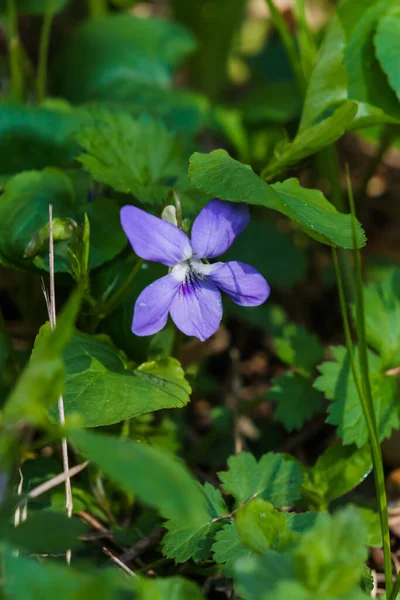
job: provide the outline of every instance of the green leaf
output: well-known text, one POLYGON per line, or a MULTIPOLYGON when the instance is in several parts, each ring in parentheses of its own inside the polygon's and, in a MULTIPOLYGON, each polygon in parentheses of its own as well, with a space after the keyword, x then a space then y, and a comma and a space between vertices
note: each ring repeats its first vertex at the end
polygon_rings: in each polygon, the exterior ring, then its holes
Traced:
POLYGON ((218 473, 225 491, 233 495, 238 505, 243 504, 255 495, 268 500, 277 508, 290 505, 300 497, 299 487, 302 481, 302 474, 300 468, 294 460, 284 455, 271 453, 265 454, 258 463, 252 454, 243 452, 228 459, 228 471, 218 473))
POLYGON ((107 435, 81 430, 69 431, 70 439, 80 451, 96 464, 105 474, 125 491, 136 494, 145 503, 155 508, 166 518, 178 518, 188 525, 197 525, 203 523, 207 513, 206 503, 201 488, 191 475, 182 464, 163 451, 126 439, 119 439, 107 435))
POLYGON ((272 179, 277 177, 281 173, 305 158, 314 154, 338 140, 345 132, 356 115, 357 109, 356 102, 346 101, 334 111, 332 115, 313 125, 299 131, 293 141, 286 143, 283 147, 279 148, 279 153, 275 152, 275 155, 265 168, 261 174, 264 179, 272 179))
MULTIPOLYGON (((306 276, 307 260, 305 253, 297 247, 289 235, 283 232, 269 219, 263 218, 259 215, 254 215, 247 228, 237 238, 233 244, 224 255, 224 260, 240 260, 255 267, 267 280, 271 286, 290 287, 301 281, 306 276), (265 256, 274 257, 274 260, 265 260, 265 256)), ((237 309, 240 315, 246 307, 241 307, 237 309)))
MULTIPOLYGON (((271 550, 267 550, 263 556, 253 554, 249 556, 242 557, 235 561, 234 566, 234 577, 238 592, 244 596, 247 600, 258 600, 263 599, 267 591, 274 588, 283 580, 291 580, 295 578, 294 563, 292 557, 281 552, 275 552, 271 550)), ((286 596, 281 600, 287 600, 286 596)), ((322 600, 319 596, 317 600, 322 600)))
MULTIPOLYGON (((301 187, 296 179, 290 179, 282 183, 270 185, 265 182, 253 172, 251 168, 232 159, 225 150, 216 150, 208 154, 194 153, 190 160, 189 175, 193 184, 207 194, 226 200, 264 206, 282 213, 287 216, 309 235, 326 244, 348 248, 352 247, 351 220, 350 215, 339 214, 334 207, 326 200, 321 192, 317 190, 309 190, 301 187)), ((358 223, 357 232, 357 238, 359 247, 365 244, 365 237, 361 227, 358 223)))
POLYGON ((66 552, 69 549, 74 549, 80 546, 82 542, 78 538, 88 530, 85 524, 76 518, 69 519, 66 515, 60 513, 49 511, 31 511, 27 520, 23 522, 17 527, 10 526, 6 534, 7 539, 10 544, 15 547, 32 553, 45 554, 49 553, 54 554, 66 552))
POLYGON ((296 367, 300 372, 306 376, 310 375, 315 367, 323 358, 323 349, 316 335, 310 333, 303 327, 295 325, 292 323, 284 327, 280 336, 274 338, 274 344, 276 352, 279 358, 288 365, 296 367))
MULTIPOLYGON (((309 235, 318 241, 333 246, 337 246, 345 248, 353 248, 353 242, 350 238, 351 220, 350 215, 339 213, 325 198, 321 191, 301 187, 297 179, 293 178, 280 183, 276 183, 272 186, 278 193, 285 209, 281 211, 294 221, 309 235)), ((357 240, 357 247, 365 246, 365 233, 357 220, 356 230, 357 240)))
POLYGON ((220 492, 210 484, 206 483, 203 489, 207 508, 203 521, 193 525, 186 523, 181 517, 166 521, 165 526, 168 531, 162 542, 163 548, 163 553, 169 558, 173 558, 177 563, 185 562, 191 558, 196 562, 208 559, 215 534, 220 528, 223 521, 212 522, 215 518, 223 516, 228 513, 228 508, 223 500, 220 492))
POLYGON ((378 59, 382 67, 388 78, 390 84, 400 101, 400 75, 398 67, 398 58, 400 51, 400 7, 394 5, 388 11, 378 22, 377 28, 374 40, 378 59))
MULTIPOLYGON (((348 353, 345 347, 340 346, 332 348, 333 361, 324 362, 319 367, 321 374, 314 383, 316 389, 322 391, 328 399, 333 401, 329 406, 327 422, 337 426, 337 433, 341 438, 344 444, 354 444, 361 449, 368 441, 368 434, 363 413, 352 374, 348 353)), ((385 375, 382 369, 383 365, 379 357, 370 350, 368 355, 372 393, 380 440, 390 436, 392 430, 400 427, 397 386, 395 378, 385 375)), ((357 349, 355 349, 355 358, 359 379, 360 377, 358 355, 357 349)))
POLYGON ((227 523, 215 535, 215 541, 212 547, 214 561, 220 564, 224 564, 224 574, 228 577, 233 577, 233 569, 235 561, 242 557, 251 556, 255 553, 245 546, 243 544, 238 534, 236 527, 234 523, 227 523))
POLYGON ((363 564, 367 557, 366 541, 367 537, 367 528, 355 509, 349 507, 335 513, 333 517, 325 513, 321 513, 313 528, 304 533, 300 538, 299 545, 295 552, 296 573, 298 577, 317 598, 324 594, 335 597, 349 592, 360 581, 363 569, 363 564))
POLYGON ((5 181, 13 175, 26 170, 42 169, 49 166, 58 167, 66 166, 72 161, 78 150, 78 146, 73 137, 74 132, 79 128, 84 116, 78 111, 67 108, 63 110, 51 110, 40 107, 0 102, 0 180, 5 181))
MULTIPOLYGON (((18 14, 23 15, 44 15, 49 9, 49 0, 15 0, 15 4, 16 8, 18 14)), ((65 7, 69 0, 52 0, 51 8, 54 13, 58 12, 65 7)), ((7 13, 7 0, 0 0, 0 13, 7 13)))
POLYGON ((26 600, 50 600, 56 598, 60 600, 83 600, 90 597, 94 597, 103 600, 110 598, 117 600, 123 600, 126 596, 123 590, 127 588, 126 581, 114 570, 95 571, 94 574, 86 574, 81 571, 77 571, 66 565, 58 564, 54 562, 42 562, 21 556, 16 556, 7 550, 3 559, 4 569, 3 574, 4 588, 8 598, 15 600, 22 598, 26 600))
POLYGON ((366 542, 368 546, 373 547, 382 547, 382 535, 379 514, 370 508, 362 507, 355 506, 355 508, 367 528, 367 537, 366 542))
POLYGON ((173 71, 188 53, 194 49, 194 38, 181 27, 164 19, 149 18, 143 19, 126 13, 87 20, 74 29, 72 35, 67 39, 61 52, 54 64, 51 76, 53 95, 63 97, 75 103, 80 103, 97 99, 103 99, 110 89, 130 84, 130 95, 134 96, 137 89, 139 93, 142 87, 152 86, 164 89, 169 87, 173 71))
POLYGON ((48 323, 42 327, 35 341, 35 346, 29 362, 21 374, 4 407, 3 420, 5 424, 15 425, 18 421, 30 423, 42 423, 48 414, 46 408, 57 400, 62 390, 65 370, 62 354, 73 336, 73 327, 79 311, 83 293, 83 289, 78 289, 70 298, 57 319, 57 326, 52 332, 48 323))
POLYGON ((316 63, 311 75, 304 103, 299 132, 306 130, 318 122, 328 111, 332 111, 347 100, 348 75, 343 63, 345 44, 345 35, 338 18, 336 15, 332 20, 318 54, 316 63))
MULTIPOLYGON (((314 592, 310 591, 303 585, 296 582, 283 581, 278 583, 277 587, 272 594, 268 593, 263 596, 261 600, 317 600, 314 592)), ((328 594, 318 594, 318 600, 366 600, 366 596, 357 586, 354 590, 344 595, 336 596, 334 597, 328 594)))
POLYGON ((369 444, 359 449, 354 446, 344 446, 338 441, 325 451, 318 459, 313 467, 306 473, 302 488, 303 495, 310 505, 315 507, 319 510, 325 510, 333 500, 345 494, 362 482, 372 469, 372 462, 369 444))
POLYGON ((355 6, 353 0, 344 0, 338 8, 337 12, 346 36, 347 43, 344 55, 344 64, 349 76, 349 83, 348 90, 349 98, 380 109, 388 115, 396 119, 400 119, 400 105, 398 99, 388 83, 386 75, 383 71, 375 55, 374 40, 374 35, 378 22, 383 14, 393 5, 392 0, 373 0, 355 6))
POLYGON ((235 526, 240 539, 245 546, 257 553, 263 554, 265 549, 274 545, 286 530, 286 516, 274 508, 272 504, 259 498, 254 498, 239 509, 235 516, 235 526))
POLYGON ((202 600, 203 596, 200 591, 199 587, 193 582, 177 576, 164 578, 152 579, 139 578, 135 585, 136 593, 135 598, 138 600, 202 600))
POLYGON ((323 406, 323 395, 313 387, 310 379, 292 371, 287 371, 278 377, 273 379, 271 388, 268 393, 268 399, 276 403, 274 415, 274 419, 282 423, 287 431, 298 430, 302 428, 305 422, 313 417, 316 413, 320 412, 323 406))
POLYGON ((367 342, 375 349, 377 350, 382 360, 382 369, 386 370, 400 366, 400 268, 392 268, 382 280, 372 283, 364 288, 365 313, 367 342))
POLYGON ((64 355, 67 373, 64 400, 66 414, 78 413, 82 417, 84 426, 89 427, 105 426, 160 409, 184 407, 188 402, 191 389, 177 360, 169 357, 165 357, 144 363, 133 370, 126 364, 126 360, 106 336, 93 336, 80 332, 76 332, 64 355))
MULTIPOLYGON (((299 132, 305 131, 328 116, 339 106, 348 100, 348 84, 349 76, 344 64, 344 58, 346 46, 346 39, 345 32, 338 17, 334 16, 330 24, 326 36, 318 54, 316 63, 311 75, 305 99, 299 132)), ((350 129, 397 121, 382 110, 365 102, 357 102, 358 109, 354 119, 348 123, 346 129, 350 129)))
MULTIPOLYGON (((74 171, 66 172, 56 169, 46 169, 42 171, 23 172, 9 180, 0 199, 0 218, 3 225, 0 234, 0 252, 12 265, 28 268, 32 263, 32 258, 27 256, 27 252, 48 226, 49 216, 49 204, 53 205, 53 219, 71 220, 79 225, 83 223, 86 213, 92 221, 89 263, 92 269, 117 255, 127 243, 120 225, 119 208, 116 200, 99 198, 92 203, 88 203, 88 178, 74 171), (104 221, 107 221, 107 237, 104 236, 104 221)), ((55 243, 55 272, 68 271, 70 260, 67 247, 75 242, 78 232, 74 232, 74 237, 55 243)), ((41 269, 48 269, 48 248, 38 248, 42 253, 34 257, 33 263, 41 269)))
POLYGON ((161 204, 170 189, 185 170, 185 161, 180 144, 175 134, 169 132, 160 121, 156 121, 145 115, 136 120, 126 113, 98 109, 91 112, 92 120, 77 134, 77 140, 88 153, 78 157, 83 166, 96 180, 106 184, 121 192, 132 194, 142 202, 161 204))

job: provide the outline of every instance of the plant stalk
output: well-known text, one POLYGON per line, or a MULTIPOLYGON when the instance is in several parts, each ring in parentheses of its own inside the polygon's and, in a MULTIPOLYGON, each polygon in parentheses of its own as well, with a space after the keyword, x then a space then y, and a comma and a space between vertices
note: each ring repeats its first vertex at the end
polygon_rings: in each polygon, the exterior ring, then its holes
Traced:
POLYGON ((392 588, 392 569, 387 500, 382 456, 379 439, 379 434, 374 407, 369 372, 365 325, 364 299, 360 252, 356 242, 356 225, 355 206, 348 169, 347 172, 348 193, 352 219, 352 226, 354 253, 356 312, 357 331, 362 389, 362 394, 360 398, 368 431, 374 470, 375 485, 382 533, 384 560, 384 567, 387 597, 391 598, 392 588))
POLYGON ((7 0, 7 10, 9 33, 9 63, 11 82, 11 91, 13 99, 17 101, 22 101, 24 89, 23 74, 21 70, 21 48, 18 30, 18 17, 16 7, 15 0, 7 0))
POLYGON ((39 103, 45 99, 47 91, 47 81, 48 59, 50 38, 52 25, 54 14, 54 0, 48 0, 46 10, 43 21, 40 40, 38 68, 36 82, 37 96, 39 103))

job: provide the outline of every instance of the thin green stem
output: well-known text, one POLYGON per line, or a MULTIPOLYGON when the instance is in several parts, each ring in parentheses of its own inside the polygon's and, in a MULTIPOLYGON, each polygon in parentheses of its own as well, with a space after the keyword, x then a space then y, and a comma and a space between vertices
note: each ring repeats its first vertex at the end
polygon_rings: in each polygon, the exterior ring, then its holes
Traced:
POLYGON ((89 9, 90 15, 92 18, 97 17, 99 17, 107 15, 108 11, 108 5, 107 0, 89 0, 89 9))
POLYGON ((389 600, 396 600, 400 590, 400 573, 398 573, 395 583, 393 587, 392 592, 389 598, 389 600))
POLYGON ((353 343, 351 335, 350 322, 348 317, 347 306, 345 296, 343 279, 337 251, 336 248, 332 248, 333 263, 337 282, 340 307, 344 330, 347 349, 348 349, 350 364, 358 395, 361 402, 362 394, 362 390, 356 367, 355 358, 353 348, 353 343))
POLYGON ((307 82, 308 82, 316 60, 317 52, 317 46, 312 32, 309 27, 306 16, 305 5, 305 0, 296 0, 295 6, 298 29, 298 38, 301 60, 302 71, 307 82))
POLYGON ((139 272, 141 267, 143 263, 143 259, 138 258, 134 267, 128 276, 123 283, 109 299, 101 305, 98 315, 100 319, 104 318, 112 312, 130 290, 131 285, 139 272))
POLYGON ((277 30, 279 34, 287 56, 289 61, 300 92, 304 95, 307 87, 307 82, 303 72, 297 48, 294 39, 289 30, 281 14, 275 5, 273 0, 265 0, 270 10, 272 23, 277 30))
MULTIPOLYGON (((328 182, 330 187, 329 194, 329 198, 332 203, 339 212, 346 212, 345 200, 341 184, 341 172, 337 150, 336 146, 333 144, 328 146, 319 152, 316 157, 318 170, 328 182)), ((349 253, 342 249, 338 249, 338 257, 343 278, 345 298, 348 304, 354 297, 354 279, 350 261, 349 253)))
POLYGON ((360 367, 362 386, 362 394, 360 398, 368 431, 374 468, 374 474, 376 491, 381 527, 383 543, 385 579, 387 595, 390 599, 392 591, 392 569, 388 512, 382 455, 380 447, 379 436, 370 381, 366 338, 364 300, 360 250, 357 246, 356 225, 355 206, 348 169, 347 174, 348 193, 352 219, 352 227, 354 254, 355 278, 356 316, 360 367))
POLYGON ((38 65, 36 82, 37 96, 39 102, 43 101, 46 96, 47 88, 47 77, 48 59, 49 47, 52 23, 54 15, 54 0, 48 0, 46 10, 43 21, 40 40, 38 65))
POLYGON ((9 62, 11 82, 12 96, 14 100, 19 101, 23 100, 24 85, 23 80, 23 74, 21 68, 21 48, 18 30, 18 17, 16 7, 15 0, 7 0, 7 10, 9 33, 9 62))

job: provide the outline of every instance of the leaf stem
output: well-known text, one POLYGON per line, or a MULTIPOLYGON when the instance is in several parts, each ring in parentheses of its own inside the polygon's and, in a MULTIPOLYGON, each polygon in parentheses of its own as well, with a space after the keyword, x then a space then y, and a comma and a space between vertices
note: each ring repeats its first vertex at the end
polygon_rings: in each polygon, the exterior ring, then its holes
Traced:
POLYGON ((143 263, 143 259, 138 258, 133 269, 123 283, 109 299, 101 305, 98 316, 100 320, 102 319, 112 312, 124 297, 129 290, 131 285, 136 277, 143 263))
POLYGON ((8 28, 9 26, 9 61, 12 96, 15 101, 23 101, 23 75, 21 69, 21 48, 18 30, 18 17, 16 7, 15 0, 7 0, 8 28))
POLYGON ((280 12, 276 7, 273 0, 265 0, 270 10, 272 23, 277 30, 279 34, 299 89, 303 95, 305 94, 307 83, 299 58, 295 42, 280 12))
POLYGON ((48 58, 51 30, 54 14, 54 0, 48 0, 46 10, 43 21, 40 40, 38 66, 36 82, 37 94, 38 101, 40 102, 44 100, 46 96, 47 86, 47 78, 48 58))
POLYGON ((387 596, 391 598, 392 588, 392 571, 389 524, 388 519, 388 512, 382 456, 380 446, 378 429, 374 407, 370 380, 365 327, 365 320, 364 299, 360 251, 356 246, 356 221, 354 200, 348 168, 346 173, 349 199, 352 221, 352 226, 354 253, 355 281, 356 314, 357 332, 359 351, 359 357, 362 387, 362 393, 360 398, 368 431, 374 468, 374 473, 376 492, 379 511, 383 544, 385 577, 387 596))

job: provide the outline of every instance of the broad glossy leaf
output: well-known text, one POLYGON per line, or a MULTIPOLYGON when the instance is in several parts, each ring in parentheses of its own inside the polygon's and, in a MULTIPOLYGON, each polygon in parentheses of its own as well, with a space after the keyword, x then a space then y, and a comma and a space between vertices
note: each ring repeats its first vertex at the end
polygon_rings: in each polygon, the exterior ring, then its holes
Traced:
POLYGON ((305 158, 314 154, 339 139, 349 127, 355 116, 357 111, 357 106, 355 102, 346 101, 334 111, 332 115, 327 117, 320 121, 299 131, 293 141, 289 142, 276 152, 274 157, 261 173, 262 177, 267 180, 275 178, 281 173, 305 158))
POLYGON ((173 519, 180 519, 183 524, 196 526, 201 525, 207 518, 208 513, 205 499, 200 486, 185 467, 176 459, 162 451, 128 439, 123 439, 84 430, 71 430, 68 437, 87 458, 92 461, 112 480, 127 492, 136 494, 143 502, 157 509, 163 517, 173 519))
MULTIPOLYGON (((326 244, 348 248, 352 248, 351 220, 350 215, 341 214, 328 202, 320 191, 302 188, 296 179, 290 179, 283 182, 270 185, 264 181, 253 172, 251 168, 231 158, 225 150, 216 150, 208 154, 194 153, 190 160, 189 175, 193 184, 207 194, 226 200, 262 206, 278 211, 287 216, 309 235, 326 244)), ((359 247, 365 244, 364 233, 359 223, 357 229, 357 239, 359 247)))
POLYGON ((170 133, 162 123, 144 115, 136 120, 127 113, 98 109, 92 111, 90 122, 77 134, 77 140, 87 152, 78 157, 83 166, 96 180, 106 184, 121 192, 132 194, 142 202, 157 203, 160 207, 170 188, 176 185, 178 177, 185 172, 186 163, 179 141, 174 133, 170 133))
POLYGON ((184 376, 184 372, 176 359, 166 357, 144 363, 132 371, 125 359, 108 338, 76 332, 64 355, 66 370, 66 388, 64 400, 66 414, 79 413, 85 427, 98 427, 118 422, 160 409, 183 407, 188 403, 191 389, 184 376))
POLYGON ((77 538, 87 532, 87 526, 76 517, 70 519, 64 514, 51 511, 37 511, 30 511, 29 518, 16 527, 10 525, 6 535, 8 542, 15 547, 31 553, 44 554, 56 554, 65 552, 69 549, 75 549, 83 543, 77 538))
POLYGON ((272 504, 259 498, 254 498, 238 510, 235 516, 235 526, 240 539, 244 545, 251 550, 262 555, 266 549, 274 545, 286 530, 286 518, 285 514, 275 509, 272 504))
MULTIPOLYGON (((305 585, 297 582, 281 581, 277 586, 272 593, 266 593, 262 598, 262 600, 316 600, 315 592, 307 589, 305 585)), ((324 594, 318 593, 318 600, 365 600, 366 596, 359 588, 358 586, 354 586, 354 589, 345 595, 335 596, 323 593, 324 594)))
POLYGON ((367 341, 373 348, 377 350, 382 360, 382 369, 388 369, 400 366, 400 269, 396 268, 392 268, 382 280, 372 283, 364 288, 364 295, 367 341))
POLYGON ((258 463, 251 453, 242 452, 228 459, 228 471, 223 471, 218 474, 225 491, 233 495, 238 505, 243 504, 255 495, 270 502, 277 508, 290 505, 300 497, 299 487, 302 481, 302 474, 297 462, 284 455, 271 453, 265 454, 258 463))
MULTIPOLYGON (((368 434, 363 413, 352 374, 347 349, 341 346, 332 348, 333 361, 324 362, 319 367, 321 374, 314 383, 316 389, 322 391, 328 399, 332 401, 328 409, 328 415, 327 422, 337 426, 337 433, 341 438, 344 444, 355 444, 361 449, 368 441, 368 434)), ((373 352, 369 350, 368 355, 372 393, 380 440, 390 436, 392 430, 400 427, 399 405, 397 384, 394 378, 384 374, 381 359, 373 352)), ((359 378, 358 353, 356 349, 355 357, 359 378)))
POLYGON ((228 509, 219 491, 206 482, 203 490, 207 507, 207 511, 204 515, 204 520, 194 525, 187 523, 181 518, 172 519, 166 522, 165 526, 168 531, 162 542, 163 548, 163 552, 168 558, 172 558, 177 562, 185 562, 191 558, 196 562, 209 559, 210 551, 216 532, 222 527, 223 520, 212 522, 215 518, 227 515, 228 509))
MULTIPOLYGON (((89 256, 89 267, 96 267, 118 254, 127 243, 120 226, 118 205, 115 200, 99 198, 92 203, 88 203, 89 182, 87 177, 77 176, 75 171, 64 172, 58 169, 46 169, 42 171, 23 172, 9 180, 0 199, 0 218, 3 225, 0 234, 0 253, 7 261, 15 266, 29 268, 32 263, 32 258, 26 256, 26 252, 39 233, 45 229, 49 221, 49 204, 53 205, 53 219, 65 220, 72 219, 78 226, 83 224, 85 212, 91 220, 91 246, 89 256), (108 235, 104 237, 104 222, 107 222, 108 235)), ((76 234, 72 228, 71 238, 60 242, 55 236, 55 271, 69 271, 68 247, 76 234)), ((48 240, 33 261, 35 265, 42 269, 48 269, 48 240)))
POLYGON ((389 85, 386 75, 383 71, 380 64, 375 55, 374 38, 374 32, 381 17, 393 4, 392 0, 370 0, 364 3, 355 3, 351 0, 344 0, 336 10, 345 33, 347 42, 344 57, 344 64, 349 76, 349 98, 378 108, 388 115, 396 119, 400 119, 400 105, 396 95, 389 85))
POLYGON ((287 431, 291 431, 301 429, 306 421, 312 418, 316 413, 320 412, 323 406, 323 397, 321 393, 313 387, 310 379, 292 371, 287 371, 272 381, 272 386, 268 393, 268 399, 276 403, 274 415, 274 419, 282 423, 287 431))
POLYGON ((99 99, 103 99, 103 92, 130 82, 133 96, 135 87, 140 93, 141 87, 151 85, 164 88, 170 87, 172 72, 185 56, 194 49, 194 38, 180 26, 163 19, 150 18, 142 19, 126 13, 88 20, 74 29, 72 35, 67 39, 59 57, 55 62, 52 74, 52 84, 53 95, 60 96, 76 103, 99 99))
POLYGON ((398 59, 400 52, 400 7, 394 4, 383 17, 379 19, 374 40, 378 59, 382 67, 388 78, 390 84, 400 100, 400 75, 398 67, 398 59))
POLYGON ((343 446, 339 441, 325 451, 318 459, 313 467, 306 473, 302 487, 303 495, 310 505, 315 507, 319 510, 325 510, 333 500, 345 494, 362 482, 372 469, 372 462, 370 449, 368 444, 360 449, 354 446, 343 446))
POLYGON ((2 102, 0 102, 0 179, 4 181, 21 171, 40 169, 51 166, 58 167, 66 166, 72 161, 78 150, 78 146, 73 137, 74 132, 78 129, 84 118, 81 112, 67 108, 63 110, 51 110, 47 108, 2 102))

